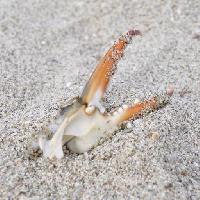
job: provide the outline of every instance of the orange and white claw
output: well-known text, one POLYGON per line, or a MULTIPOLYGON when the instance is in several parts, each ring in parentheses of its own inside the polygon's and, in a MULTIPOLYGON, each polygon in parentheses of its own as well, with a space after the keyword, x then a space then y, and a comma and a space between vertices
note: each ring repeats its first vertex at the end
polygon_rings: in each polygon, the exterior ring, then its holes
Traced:
POLYGON ((141 35, 141 32, 138 30, 131 30, 126 33, 126 34, 121 36, 118 40, 107 52, 101 59, 98 64, 92 75, 86 85, 81 96, 83 104, 85 104, 89 106, 93 106, 97 107, 100 111, 102 113, 106 110, 102 107, 100 102, 108 86, 111 77, 114 73, 115 72, 117 63, 123 55, 126 47, 131 41, 134 36, 141 35))
POLYGON ((123 122, 132 119, 136 119, 144 116, 150 112, 154 111, 165 106, 169 101, 169 100, 173 93, 173 89, 171 88, 169 88, 166 93, 153 97, 150 99, 143 102, 139 102, 135 103, 131 106, 127 107, 127 106, 120 108, 116 111, 112 113, 111 117, 114 124, 120 125, 123 122))

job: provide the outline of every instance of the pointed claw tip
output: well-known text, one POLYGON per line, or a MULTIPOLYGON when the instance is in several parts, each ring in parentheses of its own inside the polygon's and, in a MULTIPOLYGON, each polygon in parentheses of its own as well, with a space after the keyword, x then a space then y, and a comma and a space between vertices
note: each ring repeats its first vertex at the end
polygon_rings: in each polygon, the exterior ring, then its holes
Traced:
POLYGON ((142 35, 141 31, 132 29, 130 30, 129 30, 127 34, 130 36, 134 36, 138 35, 142 36, 142 35))

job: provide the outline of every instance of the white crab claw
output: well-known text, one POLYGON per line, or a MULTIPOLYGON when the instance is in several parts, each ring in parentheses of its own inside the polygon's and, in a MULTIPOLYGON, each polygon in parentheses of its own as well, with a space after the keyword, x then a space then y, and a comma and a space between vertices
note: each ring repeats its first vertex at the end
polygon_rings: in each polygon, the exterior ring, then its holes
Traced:
POLYGON ((44 157, 52 159, 54 157, 59 158, 57 159, 61 159, 64 155, 62 148, 62 139, 61 141, 59 140, 56 142, 55 142, 51 140, 47 140, 44 138, 40 138, 39 141, 39 145, 43 152, 44 156, 44 157))

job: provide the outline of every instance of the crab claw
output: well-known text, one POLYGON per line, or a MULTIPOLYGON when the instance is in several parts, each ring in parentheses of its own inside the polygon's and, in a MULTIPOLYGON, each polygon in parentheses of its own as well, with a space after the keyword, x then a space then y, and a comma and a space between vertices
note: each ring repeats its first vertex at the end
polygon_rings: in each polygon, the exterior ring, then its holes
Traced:
POLYGON ((112 115, 114 122, 119 125, 119 124, 130 119, 136 119, 142 116, 144 116, 150 112, 151 112, 160 108, 164 107, 169 101, 169 100, 173 93, 173 88, 169 88, 166 93, 153 97, 150 99, 143 102, 138 102, 134 104, 131 106, 126 106, 122 108, 118 108, 120 109, 112 115))
POLYGON ((86 85, 83 91, 82 95, 82 99, 83 103, 89 106, 93 106, 97 107, 100 111, 102 113, 106 110, 102 107, 100 102, 108 85, 110 78, 114 73, 116 68, 116 65, 120 58, 122 57, 127 44, 129 44, 134 36, 141 35, 141 32, 138 30, 129 30, 126 35, 122 35, 118 40, 107 52, 101 59, 95 70, 86 85))

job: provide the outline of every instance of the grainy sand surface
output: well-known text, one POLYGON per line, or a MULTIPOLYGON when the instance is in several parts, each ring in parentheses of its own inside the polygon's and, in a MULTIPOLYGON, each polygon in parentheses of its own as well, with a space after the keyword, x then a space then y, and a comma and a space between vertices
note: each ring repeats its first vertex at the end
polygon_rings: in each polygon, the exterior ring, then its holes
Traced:
POLYGON ((0 0, 0 199, 193 199, 200 199, 200 0, 174 0, 166 1, 130 0, 104 1, 24 0, 0 0), (169 84, 175 86, 175 92, 170 104, 164 108, 132 123, 132 128, 117 132, 113 137, 89 152, 82 155, 73 154, 66 149, 64 159, 50 161, 40 156, 35 158, 30 156, 30 146, 34 136, 41 135, 41 126, 56 115, 62 102, 80 94, 82 89, 100 57, 122 33, 132 28, 137 28, 143 32, 143 36, 135 38, 133 42, 126 50, 126 54, 119 64, 118 69, 107 92, 105 106, 111 109, 125 103, 130 104, 137 98, 145 98, 164 91, 169 84))

